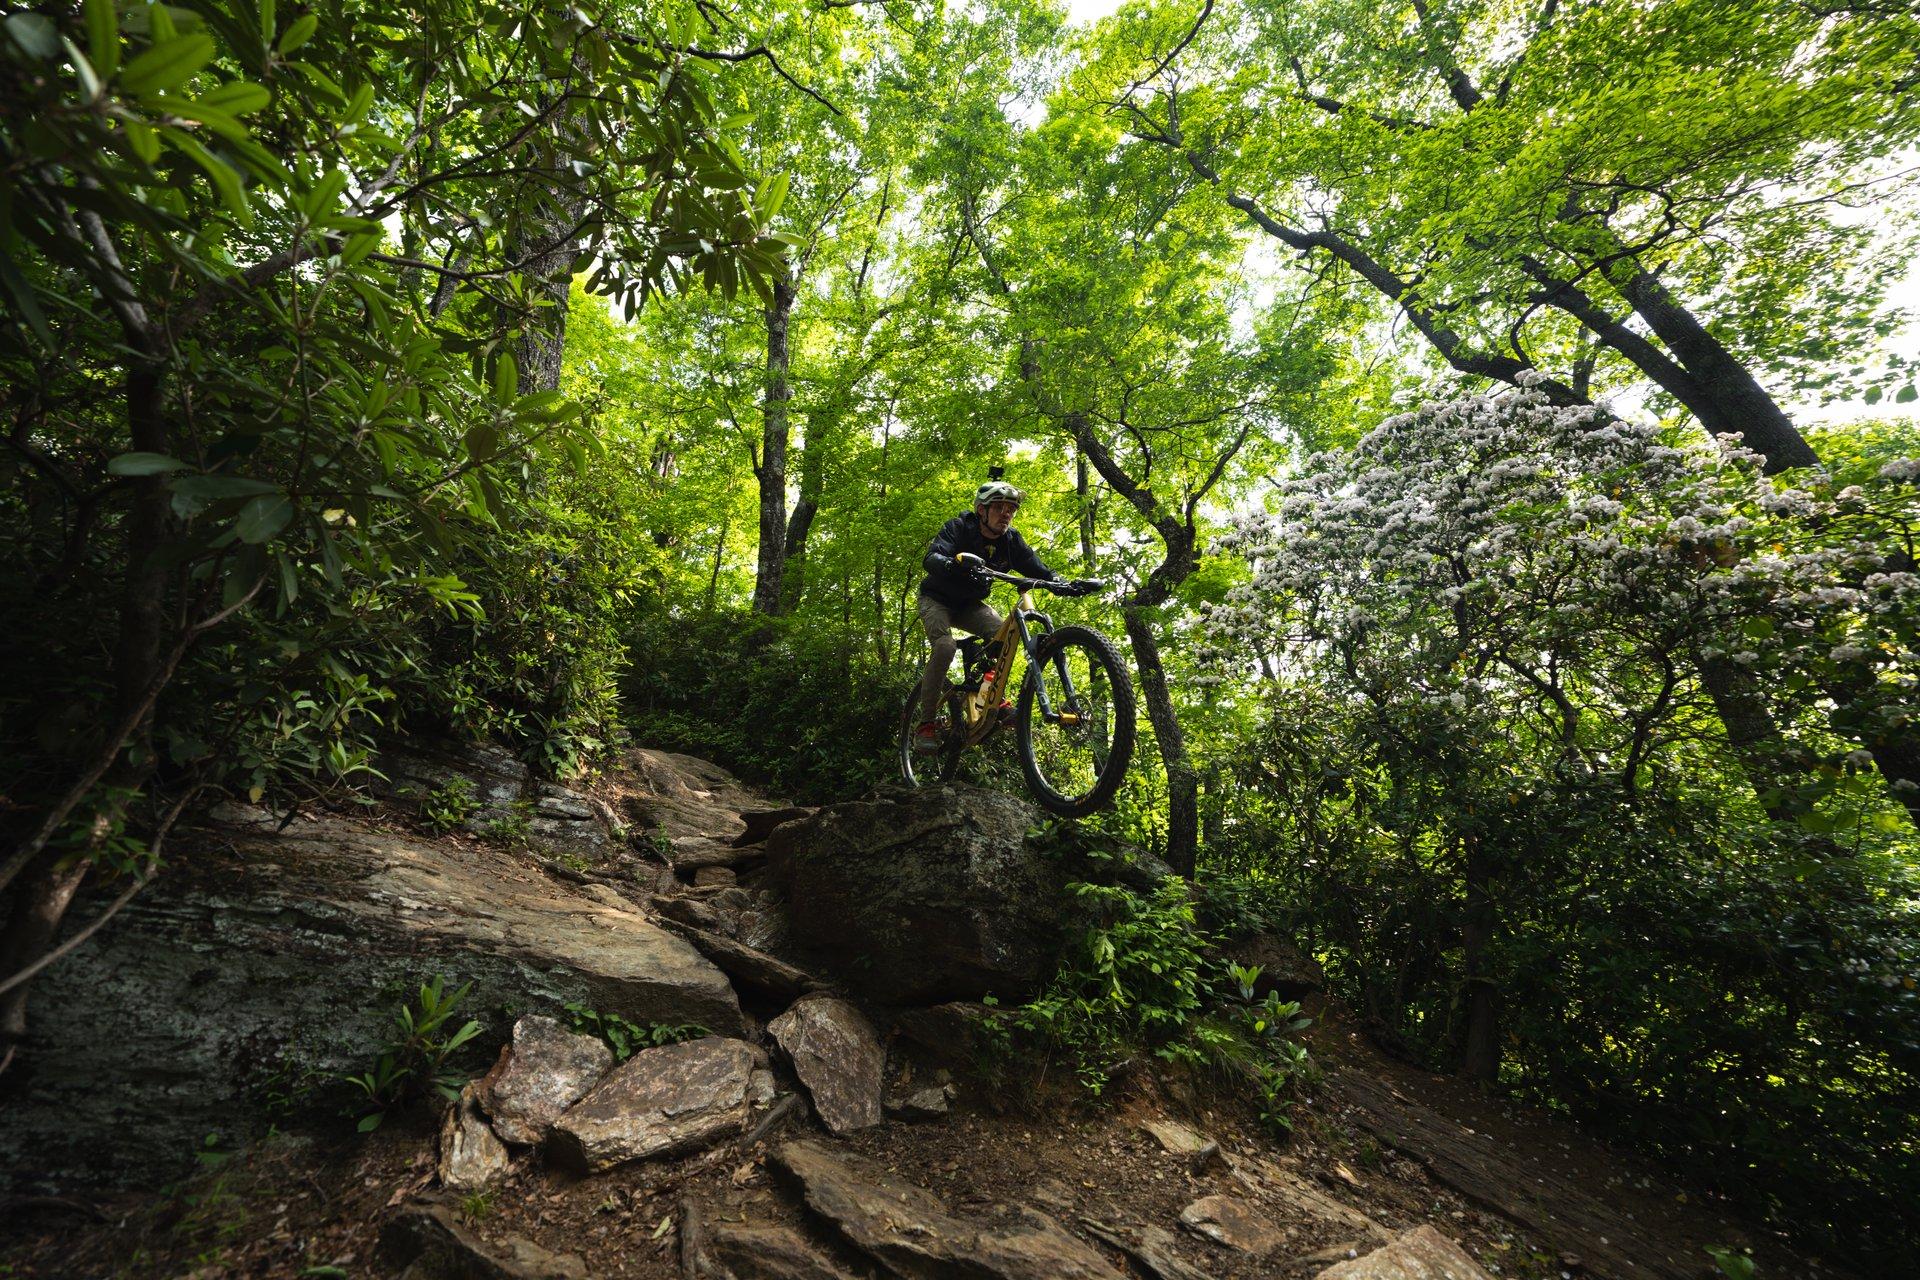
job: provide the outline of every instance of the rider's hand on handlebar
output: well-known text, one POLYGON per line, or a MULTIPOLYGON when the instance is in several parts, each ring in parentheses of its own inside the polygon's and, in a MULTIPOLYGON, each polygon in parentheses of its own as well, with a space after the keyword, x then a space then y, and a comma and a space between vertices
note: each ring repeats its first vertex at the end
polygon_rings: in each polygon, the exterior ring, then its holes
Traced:
POLYGON ((1091 579, 1077 579, 1061 584, 1061 588, 1056 588, 1056 593, 1074 597, 1081 597, 1091 595, 1103 589, 1107 585, 1103 580, 1091 579))

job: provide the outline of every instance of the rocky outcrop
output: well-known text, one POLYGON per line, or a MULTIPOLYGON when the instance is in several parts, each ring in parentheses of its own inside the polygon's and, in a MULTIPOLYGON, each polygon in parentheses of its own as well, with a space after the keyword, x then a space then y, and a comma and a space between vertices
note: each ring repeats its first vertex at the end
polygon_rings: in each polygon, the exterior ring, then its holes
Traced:
POLYGON ((479 1101, 493 1121, 493 1128, 503 1140, 522 1145, 536 1145, 543 1141, 551 1125, 614 1067, 614 1055, 608 1045, 593 1037, 572 1033, 551 1017, 529 1016, 516 1021, 511 1043, 503 1047, 497 1063, 477 1087, 479 1101))
POLYGON ((528 844, 539 852, 597 863, 608 861, 621 847, 622 824, 604 801, 560 784, 535 779, 527 765, 506 749, 489 744, 431 744, 410 742, 387 747, 377 762, 389 779, 388 793, 416 804, 437 803, 445 814, 464 811, 458 825, 470 835, 528 844))
POLYGON ((815 996, 799 1001, 768 1025, 768 1030, 791 1061, 797 1076, 808 1090, 821 1121, 837 1135, 875 1126, 882 1121, 882 1092, 886 1053, 871 1022, 849 1002, 830 996, 815 996))
POLYGON ((862 801, 835 805, 775 828, 766 841, 771 868, 788 890, 794 941, 824 957, 847 982, 878 1001, 903 1004, 977 998, 990 992, 1007 999, 1032 991, 1046 974, 1064 928, 1064 867, 1028 845, 1026 834, 1036 812, 1013 796, 965 788, 887 788, 862 801))
POLYGON ((761 1050, 743 1041, 715 1036, 641 1051, 616 1068, 552 1125, 546 1149, 558 1163, 581 1173, 604 1170, 629 1161, 683 1154, 745 1129, 756 1102, 771 1101, 772 1085, 761 1050))
POLYGON ((1319 1273, 1319 1280, 1491 1280, 1487 1272, 1457 1245, 1430 1226, 1424 1225, 1394 1237, 1388 1244, 1361 1257, 1339 1263, 1319 1273))
POLYGON ((924 1280, 1119 1280, 1124 1276, 1097 1251, 1066 1231, 1056 1220, 1032 1210, 1016 1211, 995 1222, 954 1217, 932 1193, 840 1155, 817 1142, 797 1142, 782 1145, 774 1154, 775 1167, 797 1187, 808 1209, 852 1246, 899 1275, 924 1280))
POLYGON ((847 1272, 827 1259, 799 1232, 783 1226, 722 1222, 700 1227, 701 1214, 683 1211, 682 1224, 683 1271, 703 1280, 853 1280, 847 1272))
POLYGON ((26 1186, 170 1179, 211 1131, 235 1142, 267 1129, 263 1099, 310 1081, 366 1069, 390 1035, 393 1012, 434 975, 472 986, 459 1012, 486 1027, 477 1049, 506 1035, 500 1008, 556 1012, 572 1001, 637 1022, 698 1023, 721 1033, 743 1029, 743 1015, 728 979, 694 948, 612 896, 595 898, 529 869, 524 858, 484 842, 422 839, 334 815, 282 818, 259 810, 235 810, 225 825, 175 833, 167 870, 100 934, 39 980, 31 1038, 8 1080, 15 1093, 0 1113, 0 1180, 26 1186))

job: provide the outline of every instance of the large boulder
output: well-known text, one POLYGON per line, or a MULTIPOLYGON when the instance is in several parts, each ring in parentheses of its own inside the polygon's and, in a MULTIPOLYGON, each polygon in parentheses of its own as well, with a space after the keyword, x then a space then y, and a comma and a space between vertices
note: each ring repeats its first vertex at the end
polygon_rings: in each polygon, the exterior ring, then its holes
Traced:
POLYGON ((962 787, 915 789, 887 787, 860 801, 833 805, 775 828, 766 840, 771 867, 787 887, 793 940, 831 963, 846 982, 879 1001, 902 1004, 1029 994, 1048 973, 1064 927, 1066 869, 1025 839, 1037 813, 1023 801, 1003 794, 962 787))
POLYGON ((535 1015, 517 1020, 511 1043, 503 1048, 495 1066, 477 1086, 478 1099, 502 1139, 522 1145, 539 1145, 554 1121, 598 1083, 615 1066, 612 1050, 598 1038, 570 1032, 553 1018, 535 1015))
MULTIPOLYGON (((340 1104, 312 1084, 367 1070, 393 1032, 392 1016, 429 977, 473 986, 455 1015, 483 1023, 474 1059, 504 1040, 512 1018, 503 1011, 557 1013, 570 1001, 637 1022, 698 1023, 720 1033, 744 1030, 744 1018, 727 978, 688 943, 631 909, 530 872, 521 858, 483 843, 417 839, 339 816, 280 818, 256 810, 231 812, 226 825, 175 834, 166 871, 93 939, 38 980, 29 1038, 6 1080, 11 1095, 0 1109, 0 1185, 161 1184, 180 1174, 210 1131, 237 1142, 285 1121, 287 1106, 340 1104)), ((81 903, 75 918, 88 918, 98 904, 81 903)))

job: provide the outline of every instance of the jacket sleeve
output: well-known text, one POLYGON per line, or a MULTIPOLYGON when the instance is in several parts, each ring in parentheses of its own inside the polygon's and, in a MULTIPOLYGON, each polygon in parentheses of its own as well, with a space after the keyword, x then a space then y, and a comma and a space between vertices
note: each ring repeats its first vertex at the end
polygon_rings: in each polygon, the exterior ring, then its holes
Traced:
POLYGON ((1045 580, 1057 580, 1060 576, 1043 563, 1023 537, 1019 536, 1017 532, 1013 535, 1016 540, 1010 549, 1012 553, 1009 558, 1015 568, 1025 576, 1045 580))
POLYGON ((959 543, 964 533, 964 522, 959 516, 947 522, 933 540, 923 558, 923 567, 928 573, 948 577, 957 576, 958 569, 954 562, 954 556, 960 548, 959 543))

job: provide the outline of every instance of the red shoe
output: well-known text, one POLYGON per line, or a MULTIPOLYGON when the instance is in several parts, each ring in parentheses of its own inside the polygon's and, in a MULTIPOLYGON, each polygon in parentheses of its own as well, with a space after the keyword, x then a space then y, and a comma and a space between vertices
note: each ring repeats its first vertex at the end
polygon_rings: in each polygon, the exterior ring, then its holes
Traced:
POLYGON ((1011 701, 1003 699, 998 708, 998 724, 1000 728, 1011 729, 1014 725, 1014 708, 1011 701))
POLYGON ((923 754, 938 751, 940 744, 941 726, 938 720, 920 722, 914 731, 912 746, 914 752, 923 754))

